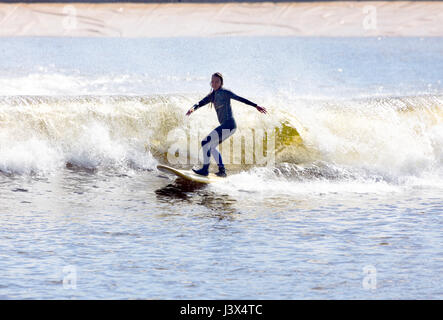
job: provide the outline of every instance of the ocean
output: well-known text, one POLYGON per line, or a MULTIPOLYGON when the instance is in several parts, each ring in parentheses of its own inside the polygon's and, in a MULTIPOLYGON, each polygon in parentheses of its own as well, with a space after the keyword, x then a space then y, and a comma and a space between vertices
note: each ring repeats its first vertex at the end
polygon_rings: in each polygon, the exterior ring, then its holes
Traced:
POLYGON ((443 207, 443 38, 222 37, 207 38, 93 38, 15 37, 0 39, 0 299, 443 299, 442 211, 443 207), (186 118, 185 112, 209 93, 212 73, 222 72, 225 88, 268 109, 268 115, 260 114, 252 107, 233 100, 232 105, 238 128, 233 138, 222 144, 228 176, 223 182, 206 185, 191 185, 155 169, 159 163, 185 168, 200 167, 200 140, 218 125, 215 110, 207 105, 186 118))

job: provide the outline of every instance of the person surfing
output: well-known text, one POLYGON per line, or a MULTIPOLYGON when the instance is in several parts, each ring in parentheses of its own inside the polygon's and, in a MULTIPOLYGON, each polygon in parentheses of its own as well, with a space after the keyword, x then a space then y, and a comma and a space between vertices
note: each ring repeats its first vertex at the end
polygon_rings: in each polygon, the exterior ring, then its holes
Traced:
POLYGON ((214 105, 220 125, 213 130, 206 138, 201 141, 201 144, 203 152, 203 167, 200 169, 191 169, 196 173, 203 176, 209 176, 210 156, 213 156, 218 166, 218 171, 215 175, 222 177, 226 177, 226 172, 221 155, 216 148, 219 144, 234 134, 237 127, 233 114, 230 100, 233 99, 255 107, 260 112, 266 114, 267 112, 266 108, 258 106, 257 104, 235 94, 230 90, 223 88, 223 77, 221 73, 217 72, 212 75, 210 83, 212 88, 211 92, 198 103, 193 106, 187 111, 186 116, 188 116, 201 107, 211 102, 214 105))

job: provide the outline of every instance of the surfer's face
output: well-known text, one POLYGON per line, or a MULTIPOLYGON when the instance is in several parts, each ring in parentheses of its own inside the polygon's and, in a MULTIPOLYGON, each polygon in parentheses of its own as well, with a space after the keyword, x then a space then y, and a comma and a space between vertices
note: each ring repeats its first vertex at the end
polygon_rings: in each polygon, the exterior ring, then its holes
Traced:
POLYGON ((216 76, 212 76, 211 83, 211 87, 215 90, 219 89, 221 86, 221 82, 220 78, 216 76))

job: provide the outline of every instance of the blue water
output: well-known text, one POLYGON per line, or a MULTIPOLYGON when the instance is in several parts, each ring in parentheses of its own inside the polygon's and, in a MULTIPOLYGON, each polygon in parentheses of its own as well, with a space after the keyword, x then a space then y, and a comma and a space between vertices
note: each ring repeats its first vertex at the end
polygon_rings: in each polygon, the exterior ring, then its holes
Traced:
POLYGON ((0 299, 442 299, 443 293, 442 213, 443 209, 443 38, 301 38, 283 37, 143 39, 38 37, 34 38, 1 38, 0 56, 0 299), (167 161, 162 155, 172 143, 166 136, 173 128, 197 128, 206 134, 217 124, 214 109, 203 108, 187 119, 183 113, 209 92, 210 74, 219 71, 225 76, 225 87, 269 109, 268 117, 236 102, 233 106, 239 128, 237 135, 254 128, 283 128, 283 123, 298 132, 305 147, 286 137, 272 167, 227 165, 229 177, 223 183, 206 186, 189 186, 157 170, 156 165, 167 161))
MULTIPOLYGON (((55 74, 73 78, 84 83, 84 93, 121 94, 140 94, 204 92, 209 91, 210 75, 218 70, 223 74, 228 85, 237 90, 256 95, 273 94, 285 89, 298 96, 333 96, 339 98, 360 96, 441 93, 443 86, 441 75, 443 71, 443 45, 440 38, 392 38, 388 37, 358 38, 235 37, 203 38, 140 38, 136 39, 108 38, 61 38, 35 37, 31 38, 2 38, 2 49, 0 53, 3 82, 32 74, 55 74), (128 76, 117 83, 115 77, 128 76), (103 80, 101 84, 94 83, 98 78, 103 80)), ((14 87, 19 94, 47 94, 45 90, 26 90, 14 87)), ((53 94, 79 94, 75 89, 71 92, 51 87, 53 94)), ((7 88, 1 88, 0 94, 9 95, 7 88)))

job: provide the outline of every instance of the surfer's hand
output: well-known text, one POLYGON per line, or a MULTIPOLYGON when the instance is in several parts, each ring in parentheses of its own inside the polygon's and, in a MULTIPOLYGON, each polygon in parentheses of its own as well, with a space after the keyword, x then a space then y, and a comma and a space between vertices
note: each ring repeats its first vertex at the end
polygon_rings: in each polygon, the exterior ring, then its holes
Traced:
POLYGON ((255 108, 260 112, 264 114, 267 114, 267 112, 266 108, 258 106, 255 108))
POLYGON ((187 111, 186 116, 188 116, 193 112, 194 112, 195 109, 194 106, 192 107, 187 111))

